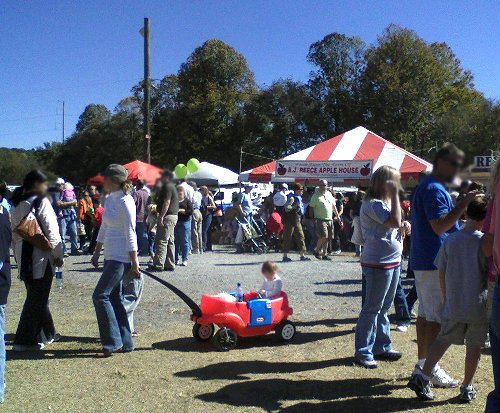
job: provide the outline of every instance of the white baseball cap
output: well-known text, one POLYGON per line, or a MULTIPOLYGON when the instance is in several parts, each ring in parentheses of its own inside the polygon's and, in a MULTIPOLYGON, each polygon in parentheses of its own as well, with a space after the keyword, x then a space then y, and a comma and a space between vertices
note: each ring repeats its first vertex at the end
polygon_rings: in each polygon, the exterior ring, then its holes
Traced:
POLYGON ((65 184, 65 180, 61 177, 60 177, 56 179, 56 184, 60 185, 65 184))

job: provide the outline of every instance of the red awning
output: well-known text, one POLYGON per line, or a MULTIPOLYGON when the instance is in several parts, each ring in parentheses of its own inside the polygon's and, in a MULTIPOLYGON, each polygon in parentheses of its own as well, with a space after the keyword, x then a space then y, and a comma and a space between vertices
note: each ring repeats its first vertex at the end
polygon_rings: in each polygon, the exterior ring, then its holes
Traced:
POLYGON ((128 163, 123 165, 129 172, 128 178, 132 181, 145 180, 147 185, 154 185, 157 179, 162 175, 163 169, 147 163, 137 160, 128 163))

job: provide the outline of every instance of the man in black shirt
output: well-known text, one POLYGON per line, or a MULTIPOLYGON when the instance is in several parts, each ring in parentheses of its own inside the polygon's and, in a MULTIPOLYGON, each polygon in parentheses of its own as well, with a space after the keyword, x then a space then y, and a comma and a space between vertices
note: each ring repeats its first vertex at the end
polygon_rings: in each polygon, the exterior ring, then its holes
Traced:
POLYGON ((178 219, 179 204, 177 190, 173 183, 173 174, 170 170, 165 170, 162 177, 162 181, 163 185, 157 198, 157 210, 159 213, 157 231, 155 242, 155 255, 153 261, 153 266, 150 270, 160 271, 164 270, 172 272, 175 268, 175 260, 174 229, 178 219))

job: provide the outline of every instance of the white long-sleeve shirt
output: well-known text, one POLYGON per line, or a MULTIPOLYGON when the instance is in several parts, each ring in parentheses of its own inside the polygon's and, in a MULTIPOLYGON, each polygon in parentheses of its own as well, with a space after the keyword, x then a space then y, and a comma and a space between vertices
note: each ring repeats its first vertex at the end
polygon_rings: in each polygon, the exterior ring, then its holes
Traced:
POLYGON ((123 191, 119 190, 112 193, 107 196, 105 206, 105 210, 101 227, 98 236, 97 241, 103 244, 104 248, 104 256, 105 260, 112 260, 125 263, 130 263, 130 257, 129 253, 132 251, 137 251, 137 241, 135 228, 136 218, 136 210, 134 201, 131 195, 125 195, 123 191))
MULTIPOLYGON (((52 245, 53 249, 49 251, 42 250, 35 247, 33 250, 32 260, 33 266, 33 279, 41 279, 44 275, 49 262, 53 273, 55 269, 53 263, 55 258, 63 259, 63 249, 59 230, 58 221, 53 208, 50 202, 47 198, 43 198, 40 204, 37 215, 42 229, 45 235, 52 245)), ((22 201, 15 207, 11 211, 11 221, 13 233, 12 241, 15 257, 20 271, 21 269, 22 239, 15 230, 21 221, 29 212, 36 197, 35 196, 22 201)))
POLYGON ((274 279, 270 281, 265 278, 261 288, 262 291, 265 291, 265 298, 269 298, 273 299, 279 297, 281 293, 282 289, 282 282, 281 278, 277 275, 276 274, 274 279))

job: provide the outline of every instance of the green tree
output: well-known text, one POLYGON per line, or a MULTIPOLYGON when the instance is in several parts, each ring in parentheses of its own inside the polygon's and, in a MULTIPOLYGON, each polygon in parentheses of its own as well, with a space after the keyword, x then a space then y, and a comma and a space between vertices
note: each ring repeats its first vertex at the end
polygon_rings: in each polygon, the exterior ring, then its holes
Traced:
POLYGON ((306 59, 317 68, 311 73, 308 85, 311 94, 318 104, 315 128, 321 137, 329 137, 359 125, 362 119, 362 113, 360 109, 360 79, 365 67, 365 43, 358 37, 351 37, 337 33, 332 33, 311 45, 306 59))
POLYGON ((194 51, 185 63, 181 67, 176 77, 165 78, 162 83, 159 103, 160 111, 155 119, 154 141, 153 145, 162 163, 167 164, 183 161, 192 156, 214 162, 224 162, 226 165, 236 167, 240 155, 235 151, 228 152, 228 148, 240 147, 240 138, 235 132, 236 122, 241 116, 245 104, 255 91, 254 79, 244 57, 233 48, 219 40, 209 40, 194 51))
POLYGON ((462 69, 458 60, 449 47, 442 43, 428 44, 411 30, 392 25, 391 24, 378 39, 377 45, 368 49, 366 68, 363 74, 363 103, 368 126, 385 135, 393 141, 409 150, 423 155, 430 144, 430 136, 440 118, 452 108, 472 101, 477 98, 477 92, 473 90, 471 74, 462 69))
MULTIPOLYGON (((275 159, 279 158, 288 154, 302 149, 316 142, 308 127, 308 123, 317 111, 317 103, 309 94, 306 85, 292 80, 280 80, 256 94, 245 108, 244 125, 243 129, 246 139, 244 149, 248 152, 275 159)), ((253 165, 256 159, 250 159, 253 165)))
POLYGON ((90 104, 85 107, 83 112, 80 116, 76 126, 76 131, 80 132, 91 126, 98 125, 107 120, 111 117, 111 113, 105 105, 99 104, 90 104))

